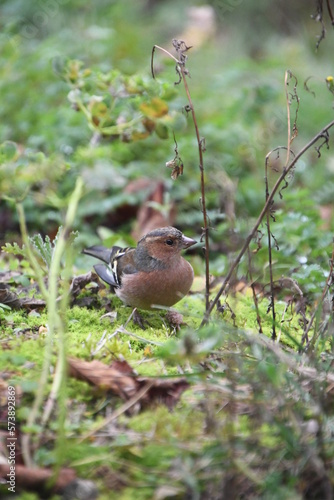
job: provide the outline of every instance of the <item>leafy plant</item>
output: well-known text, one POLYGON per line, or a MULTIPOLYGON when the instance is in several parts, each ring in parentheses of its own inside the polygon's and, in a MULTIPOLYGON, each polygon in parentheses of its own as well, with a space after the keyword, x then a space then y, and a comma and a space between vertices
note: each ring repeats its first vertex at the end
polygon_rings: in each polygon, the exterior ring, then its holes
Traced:
MULTIPOLYGON (((35 251, 37 257, 44 261, 45 265, 48 270, 50 269, 55 250, 59 236, 63 230, 62 226, 60 226, 55 237, 52 241, 47 234, 44 239, 40 234, 36 234, 28 239, 30 243, 33 247, 35 251)), ((6 243, 2 250, 9 254, 15 255, 19 255, 23 257, 28 260, 29 258, 29 253, 24 244, 21 249, 15 241, 13 244, 6 243)), ((68 241, 71 246, 74 242, 78 235, 78 232, 71 232, 68 237, 68 241)))

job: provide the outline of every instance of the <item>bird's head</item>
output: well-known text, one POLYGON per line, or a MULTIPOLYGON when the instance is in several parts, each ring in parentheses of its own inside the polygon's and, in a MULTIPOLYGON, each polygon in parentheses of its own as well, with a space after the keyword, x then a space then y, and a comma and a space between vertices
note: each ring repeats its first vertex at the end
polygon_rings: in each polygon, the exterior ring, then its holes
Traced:
POLYGON ((179 256, 181 251, 188 248, 198 242, 183 235, 183 233, 174 227, 163 227, 152 231, 139 240, 137 247, 139 253, 147 253, 150 257, 163 262, 167 262, 174 258, 179 256))

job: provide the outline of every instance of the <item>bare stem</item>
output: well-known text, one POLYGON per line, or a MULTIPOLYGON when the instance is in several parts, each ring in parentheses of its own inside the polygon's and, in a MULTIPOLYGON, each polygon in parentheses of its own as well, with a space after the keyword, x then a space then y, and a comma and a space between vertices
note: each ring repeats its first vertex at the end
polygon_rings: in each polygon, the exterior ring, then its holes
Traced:
POLYGON ((184 72, 183 67, 181 67, 181 72, 184 85, 192 115, 196 136, 198 146, 199 162, 200 175, 201 187, 201 198, 203 218, 203 222, 204 226, 203 229, 204 233, 205 249, 205 254, 206 286, 205 298, 206 308, 207 312, 209 308, 209 291, 210 283, 209 260, 209 239, 208 222, 206 206, 205 189, 205 182, 204 169, 203 154, 202 141, 201 141, 196 117, 185 73, 184 72))
POLYGON ((251 253, 249 247, 248 248, 248 273, 250 281, 250 285, 252 289, 253 299, 254 304, 256 312, 257 321, 259 329, 259 333, 263 333, 260 314, 259 311, 258 301, 255 286, 255 284, 253 280, 252 272, 252 268, 251 253))
MULTIPOLYGON (((64 329, 63 318, 65 315, 68 294, 65 294, 62 303, 62 310, 58 309, 57 305, 58 287, 59 287, 58 280, 61 268, 61 260, 66 248, 67 238, 74 221, 78 203, 82 193, 83 187, 83 180, 79 178, 70 199, 68 209, 65 220, 65 224, 59 236, 53 255, 48 278, 48 290, 41 279, 41 290, 47 301, 48 319, 48 332, 46 340, 46 346, 42 369, 38 387, 32 407, 27 420, 27 427, 33 428, 37 420, 43 400, 51 363, 52 351, 55 341, 55 335, 58 334, 58 343, 59 347, 58 356, 58 362, 51 396, 51 400, 57 397, 60 399, 64 396, 66 377, 66 338, 64 329)), ((30 262, 35 267, 36 258, 33 253, 29 239, 22 205, 18 205, 18 210, 22 236, 27 249, 30 262)), ((28 432, 22 436, 22 452, 26 466, 33 467, 34 463, 31 451, 31 434, 28 432)), ((66 405, 63 399, 59 411, 60 416, 58 421, 59 425, 58 438, 62 432, 63 424, 65 420, 66 405)), ((40 270, 35 274, 39 276, 40 270)), ((47 421, 44 419, 43 424, 47 421)), ((67 273, 69 276, 69 268, 67 273)))
POLYGON ((226 288, 234 271, 240 262, 256 232, 268 210, 280 185, 287 175, 294 167, 297 162, 305 153, 309 149, 321 138, 326 137, 330 128, 334 126, 334 120, 328 124, 305 145, 297 154, 290 163, 283 171, 279 178, 277 180, 255 224, 238 255, 232 265, 224 281, 215 298, 210 305, 200 326, 203 326, 207 321, 211 313, 217 304, 219 299, 226 288))
POLYGON ((291 135, 291 120, 290 111, 289 98, 287 89, 288 81, 288 73, 286 70, 285 74, 285 78, 284 82, 286 98, 287 108, 287 130, 288 134, 287 141, 287 153, 285 165, 286 166, 288 165, 290 156, 291 135))
MULTIPOLYGON (((333 284, 334 278, 333 270, 334 268, 334 248, 332 254, 330 261, 330 270, 321 298, 319 302, 316 306, 310 319, 301 341, 301 347, 307 339, 309 331, 313 325, 314 321, 319 309, 319 307, 323 302, 329 290, 331 285, 333 284)), ((311 341, 308 341, 306 346, 302 352, 306 352, 313 341, 313 339, 309 340, 311 341)))
POLYGON ((186 77, 189 73, 185 68, 185 63, 186 57, 182 60, 183 53, 190 48, 182 41, 177 41, 178 45, 177 53, 179 51, 181 61, 176 58, 167 50, 157 45, 154 46, 152 50, 151 63, 151 69, 152 77, 155 78, 153 61, 154 63, 154 54, 156 49, 159 49, 171 58, 176 62, 176 70, 179 75, 181 75, 188 101, 194 125, 198 148, 200 174, 201 192, 201 207, 203 215, 203 228, 205 247, 204 246, 205 254, 205 267, 206 281, 205 296, 206 312, 208 311, 210 306, 209 299, 210 276, 209 265, 209 232, 207 212, 206 208, 205 185, 204 165, 203 156, 203 142, 200 137, 196 115, 190 93, 188 83, 186 77))

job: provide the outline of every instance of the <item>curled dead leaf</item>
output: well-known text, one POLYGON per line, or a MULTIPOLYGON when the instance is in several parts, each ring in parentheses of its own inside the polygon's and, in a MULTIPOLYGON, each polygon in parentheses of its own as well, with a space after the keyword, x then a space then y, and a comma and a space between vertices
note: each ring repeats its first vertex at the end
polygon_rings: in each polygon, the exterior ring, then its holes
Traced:
POLYGON ((189 384, 185 378, 168 378, 158 379, 160 378, 138 377, 126 360, 116 360, 109 366, 97 360, 94 360, 90 362, 74 358, 70 358, 68 361, 70 376, 86 382, 105 391, 111 391, 123 399, 128 400, 133 397, 149 383, 150 388, 141 399, 142 406, 148 406, 155 402, 162 403, 171 408, 176 404, 184 390, 188 388, 189 384))

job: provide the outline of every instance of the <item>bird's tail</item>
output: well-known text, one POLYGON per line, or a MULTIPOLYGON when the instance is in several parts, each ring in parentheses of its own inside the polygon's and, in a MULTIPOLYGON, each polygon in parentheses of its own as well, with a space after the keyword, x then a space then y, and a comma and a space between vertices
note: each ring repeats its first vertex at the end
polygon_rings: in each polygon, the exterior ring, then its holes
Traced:
POLYGON ((110 264, 112 257, 120 247, 112 247, 112 249, 109 249, 105 247, 101 246, 93 246, 86 249, 82 250, 82 253, 96 258, 108 264, 110 264))

